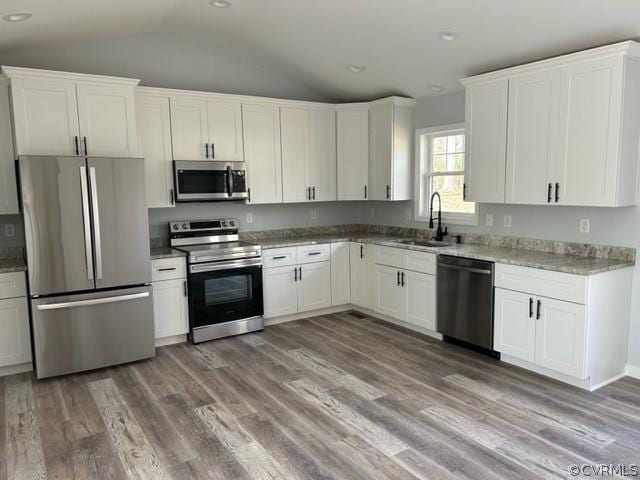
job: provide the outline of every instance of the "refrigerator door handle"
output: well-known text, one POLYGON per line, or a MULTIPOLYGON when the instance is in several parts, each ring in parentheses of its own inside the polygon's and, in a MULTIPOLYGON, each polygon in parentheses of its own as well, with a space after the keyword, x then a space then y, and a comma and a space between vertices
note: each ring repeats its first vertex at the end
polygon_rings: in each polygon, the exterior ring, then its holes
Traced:
POLYGON ((90 225, 89 202, 89 197, 87 181, 86 167, 82 166, 80 168, 80 174, 81 194, 83 218, 83 224, 85 248, 85 253, 87 269, 87 277, 90 281, 94 279, 93 260, 91 233, 90 225))
POLYGON ((101 280, 103 275, 102 264, 101 237, 97 186, 95 168, 96 167, 89 167, 89 171, 91 192, 91 198, 94 227, 95 242, 96 274, 96 278, 101 280))
POLYGON ((65 302, 49 304, 38 305, 36 310, 42 311, 64 309, 77 307, 98 305, 102 304, 115 303, 149 297, 149 292, 142 292, 138 293, 109 297, 94 299, 82 300, 70 302, 65 302))

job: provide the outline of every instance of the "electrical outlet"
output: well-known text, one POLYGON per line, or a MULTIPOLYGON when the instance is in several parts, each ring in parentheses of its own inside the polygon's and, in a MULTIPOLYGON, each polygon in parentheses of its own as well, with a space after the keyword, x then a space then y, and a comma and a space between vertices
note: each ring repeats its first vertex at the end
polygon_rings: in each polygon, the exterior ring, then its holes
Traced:
POLYGON ((315 219, 314 220, 318 218, 318 210, 316 209, 311 209, 311 219, 315 219))
POLYGON ((486 214, 486 218, 485 222, 486 226, 493 226, 494 224, 494 216, 495 215, 487 213, 489 214, 486 214))
POLYGON ((253 222, 253 213, 249 212, 246 215, 246 223, 248 224, 252 224, 253 222))
POLYGON ((15 237, 15 225, 13 224, 5 224, 4 227, 4 233, 6 237, 15 237))
POLYGON ((373 207, 371 207, 369 213, 370 218, 374 218, 375 216, 375 208, 373 207))
POLYGON ((590 219, 588 218, 583 218, 585 219, 580 219, 579 225, 579 229, 580 233, 589 233, 590 231, 590 219))
POLYGON ((511 228, 512 224, 512 216, 510 215, 505 215, 504 218, 504 227, 507 228, 511 228))

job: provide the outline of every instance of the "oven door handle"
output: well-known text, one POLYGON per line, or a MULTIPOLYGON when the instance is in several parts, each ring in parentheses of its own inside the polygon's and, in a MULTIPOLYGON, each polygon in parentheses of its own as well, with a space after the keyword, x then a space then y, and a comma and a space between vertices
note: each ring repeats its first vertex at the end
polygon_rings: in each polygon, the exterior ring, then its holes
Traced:
POLYGON ((261 267, 262 263, 262 258, 255 258, 253 259, 245 259, 225 261, 221 261, 209 263, 197 264, 191 265, 189 271, 191 273, 201 273, 205 272, 235 269, 250 267, 261 267))

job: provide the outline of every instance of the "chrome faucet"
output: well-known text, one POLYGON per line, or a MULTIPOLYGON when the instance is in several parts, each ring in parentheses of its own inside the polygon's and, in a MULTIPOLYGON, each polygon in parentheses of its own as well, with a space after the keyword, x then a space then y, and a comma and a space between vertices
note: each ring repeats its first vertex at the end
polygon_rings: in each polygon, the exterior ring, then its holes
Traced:
POLYGON ((442 241, 444 236, 448 234, 448 229, 446 226, 443 232, 441 222, 441 198, 439 192, 434 192, 431 197, 430 202, 430 211, 429 228, 432 229, 434 228, 433 213, 433 207, 434 197, 438 197, 439 204, 438 213, 438 223, 435 240, 438 241, 442 241))

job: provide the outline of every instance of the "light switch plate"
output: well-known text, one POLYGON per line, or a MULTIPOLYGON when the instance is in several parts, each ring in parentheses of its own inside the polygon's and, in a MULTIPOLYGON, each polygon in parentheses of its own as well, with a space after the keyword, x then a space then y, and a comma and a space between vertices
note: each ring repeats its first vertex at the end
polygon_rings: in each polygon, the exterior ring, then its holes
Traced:
POLYGON ((494 216, 495 215, 487 213, 486 216, 485 222, 486 226, 493 226, 494 224, 494 216))
POLYGON ((311 219, 315 219, 314 220, 318 218, 318 210, 314 208, 315 209, 311 209, 311 219))
POLYGON ((512 216, 510 215, 505 215, 504 218, 504 227, 507 228, 511 228, 512 222, 512 216))
POLYGON ((4 227, 4 233, 6 237, 15 237, 15 224, 5 224, 4 227))
POLYGON ((582 218, 584 219, 580 219, 579 228, 580 233, 589 233, 590 231, 590 219, 588 218, 582 218))
POLYGON ((248 224, 252 224, 253 222, 253 213, 249 212, 246 215, 246 223, 248 224))

